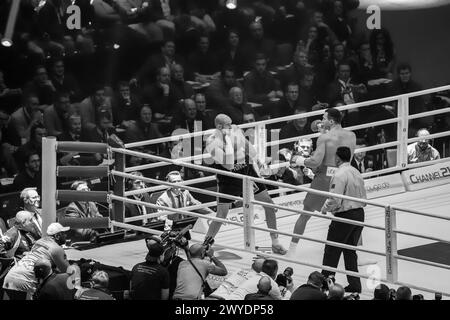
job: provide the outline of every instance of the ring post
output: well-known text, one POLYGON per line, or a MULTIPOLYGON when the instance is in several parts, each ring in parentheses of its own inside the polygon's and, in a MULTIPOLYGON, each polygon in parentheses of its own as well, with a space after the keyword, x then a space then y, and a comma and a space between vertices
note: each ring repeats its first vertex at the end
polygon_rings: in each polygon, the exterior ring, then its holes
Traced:
MULTIPOLYGON (((123 201, 113 201, 112 219, 111 220, 122 223, 123 221, 124 223, 125 207, 123 201)), ((114 194, 124 198, 125 188, 124 178, 120 176, 115 176, 114 190, 114 194)), ((125 154, 116 152, 114 155, 115 157, 115 168, 117 171, 124 172, 125 168, 125 154)))
POLYGON ((248 178, 243 178, 243 207, 244 241, 244 246, 246 250, 255 250, 255 230, 252 228, 254 219, 254 206, 252 202, 253 200, 253 182, 248 178))
POLYGON ((43 137, 42 144, 42 213, 43 211, 42 220, 42 230, 43 236, 46 236, 47 227, 52 223, 56 221, 56 174, 57 162, 56 158, 57 142, 56 137, 51 136, 49 137, 43 137))
POLYGON ((397 254, 397 235, 395 231, 393 231, 396 227, 396 214, 395 209, 392 209, 390 205, 385 208, 385 234, 386 256, 386 279, 392 283, 396 283, 398 278, 398 262, 395 257, 397 254))

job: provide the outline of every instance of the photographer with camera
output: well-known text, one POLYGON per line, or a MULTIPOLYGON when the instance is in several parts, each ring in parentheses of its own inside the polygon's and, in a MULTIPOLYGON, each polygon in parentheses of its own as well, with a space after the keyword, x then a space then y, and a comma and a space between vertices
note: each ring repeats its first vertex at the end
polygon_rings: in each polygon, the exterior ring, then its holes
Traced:
POLYGON ((281 295, 283 299, 287 300, 291 297, 293 290, 294 285, 292 277, 293 273, 293 269, 291 267, 287 267, 284 271, 283 273, 278 275, 275 281, 278 285, 280 290, 281 295))
POLYGON ((326 284, 326 279, 324 275, 317 271, 315 271, 309 275, 307 283, 297 288, 293 293, 290 300, 326 300, 327 296, 322 289, 325 282, 326 284))
POLYGON ((148 253, 146 257, 146 261, 133 266, 130 284, 130 298, 133 300, 167 300, 169 297, 169 272, 165 267, 161 265, 164 260, 164 247, 160 240, 156 237, 151 237, 146 239, 146 244, 148 249, 148 253))
POLYGON ((206 281, 207 276, 210 274, 221 276, 226 276, 228 272, 224 264, 214 256, 214 251, 211 247, 211 242, 208 237, 203 244, 197 243, 192 245, 187 252, 188 257, 188 261, 182 261, 179 265, 177 275, 177 285, 173 297, 174 300, 199 300, 211 293, 207 292, 209 287, 206 281))

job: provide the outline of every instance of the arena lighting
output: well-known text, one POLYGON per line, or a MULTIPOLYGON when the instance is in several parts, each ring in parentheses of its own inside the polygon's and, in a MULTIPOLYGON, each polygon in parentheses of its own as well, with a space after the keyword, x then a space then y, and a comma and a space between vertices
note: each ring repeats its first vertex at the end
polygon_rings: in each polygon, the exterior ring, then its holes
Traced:
POLYGON ((6 27, 5 33, 1 41, 2 45, 6 47, 8 47, 12 46, 13 42, 12 42, 14 30, 15 25, 17 16, 19 9, 20 4, 20 0, 12 0, 11 6, 6 27))
POLYGON ((113 47, 115 50, 119 49, 120 47, 120 45, 118 44, 114 44, 113 47))
POLYGON ((379 6, 383 10, 406 10, 427 8, 436 7, 442 6, 450 4, 450 0, 359 0, 360 3, 359 8, 366 8, 371 5, 375 5, 379 6))
POLYGON ((227 0, 226 3, 226 7, 231 10, 236 9, 237 5, 237 0, 227 0))

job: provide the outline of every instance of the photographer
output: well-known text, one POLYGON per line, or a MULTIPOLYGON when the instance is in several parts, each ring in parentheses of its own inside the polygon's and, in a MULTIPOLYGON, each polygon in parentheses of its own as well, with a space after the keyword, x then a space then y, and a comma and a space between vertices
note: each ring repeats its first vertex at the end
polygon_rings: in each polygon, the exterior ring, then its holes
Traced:
POLYGON ((291 267, 287 267, 284 271, 283 273, 278 275, 275 281, 278 285, 280 290, 281 295, 283 299, 287 300, 291 297, 293 290, 293 286, 294 286, 292 278, 293 273, 293 269, 291 267))
POLYGON ((88 300, 92 301, 103 300, 116 300, 112 295, 108 289, 109 283, 109 278, 108 274, 104 271, 96 270, 92 275, 91 279, 89 283, 89 287, 85 287, 78 289, 75 295, 75 300, 88 300))
POLYGON ((326 300, 327 296, 322 290, 323 285, 325 281, 325 277, 318 271, 315 271, 309 275, 307 283, 297 288, 293 293, 290 300, 326 300))
POLYGON ((214 256, 214 250, 208 246, 198 243, 192 245, 189 249, 190 260, 180 262, 177 274, 177 285, 173 297, 174 300, 198 300, 202 298, 206 279, 209 274, 221 276, 226 276, 228 272, 224 264, 215 257, 214 256), (206 260, 206 256, 210 258, 210 261, 206 260))
POLYGON ((167 300, 169 297, 169 273, 166 268, 161 265, 161 263, 164 259, 164 248, 159 239, 155 237, 151 237, 145 240, 148 249, 148 253, 146 257, 146 261, 133 266, 130 284, 130 296, 132 300, 167 300))

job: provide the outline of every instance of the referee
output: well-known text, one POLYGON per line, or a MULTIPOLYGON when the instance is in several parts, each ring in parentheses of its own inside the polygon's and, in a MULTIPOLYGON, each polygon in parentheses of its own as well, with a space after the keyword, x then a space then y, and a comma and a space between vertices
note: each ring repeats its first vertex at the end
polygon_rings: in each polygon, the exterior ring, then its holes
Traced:
MULTIPOLYGON (((351 155, 351 150, 347 147, 338 147, 336 153, 336 165, 338 168, 331 180, 330 185, 330 192, 343 195, 362 199, 366 199, 366 192, 363 179, 359 171, 350 165, 351 155)), ((364 203, 331 197, 326 200, 320 212, 325 213, 330 212, 337 217, 364 222, 364 203)), ((332 221, 328 231, 327 240, 339 243, 356 246, 361 235, 363 227, 335 221, 332 221)), ((323 259, 323 265, 337 268, 342 251, 343 252, 346 271, 358 272, 357 255, 355 250, 345 249, 326 244, 323 259)), ((359 277, 347 276, 349 284, 345 289, 346 292, 361 292, 361 282, 359 277)), ((324 270, 321 272, 327 277, 336 273, 324 270)))

